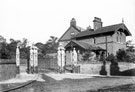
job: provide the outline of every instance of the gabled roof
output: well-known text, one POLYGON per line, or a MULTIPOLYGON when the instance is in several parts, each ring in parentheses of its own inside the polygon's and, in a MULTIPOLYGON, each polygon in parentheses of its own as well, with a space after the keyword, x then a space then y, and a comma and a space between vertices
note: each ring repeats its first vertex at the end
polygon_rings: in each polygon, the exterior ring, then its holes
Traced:
MULTIPOLYGON (((86 30, 78 26, 74 27, 76 26, 70 26, 67 30, 60 38, 58 41, 65 41, 64 36, 68 34, 69 31, 72 31, 69 29, 73 28, 77 31, 75 32, 81 33, 79 32, 86 30)), ((68 39, 65 40, 70 40, 71 38, 72 37, 68 36, 68 39)))
POLYGON ((121 23, 119 24, 117 24, 103 27, 98 29, 94 31, 94 29, 87 30, 79 33, 80 34, 77 34, 75 38, 77 38, 87 36, 91 36, 95 35, 100 34, 111 32, 114 32, 120 29, 124 29, 124 34, 125 32, 126 36, 130 36, 131 34, 125 25, 126 24, 121 23))
POLYGON ((64 47, 66 48, 71 47, 72 44, 73 48, 75 46, 79 46, 84 49, 87 50, 93 50, 91 51, 98 50, 105 50, 101 48, 101 47, 89 44, 85 42, 72 40, 73 41, 71 41, 64 47))
POLYGON ((81 31, 79 32, 84 31, 85 31, 85 29, 81 27, 77 26, 75 27, 79 30, 81 31))

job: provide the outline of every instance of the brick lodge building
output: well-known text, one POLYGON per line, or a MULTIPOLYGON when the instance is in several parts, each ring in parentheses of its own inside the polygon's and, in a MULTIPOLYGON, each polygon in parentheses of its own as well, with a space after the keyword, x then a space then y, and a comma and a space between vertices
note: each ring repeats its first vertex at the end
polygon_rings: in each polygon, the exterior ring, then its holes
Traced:
POLYGON ((121 23, 107 26, 103 26, 103 23, 101 19, 102 18, 94 17, 93 24, 93 30, 90 26, 86 29, 82 28, 78 26, 77 25, 76 21, 73 17, 70 22, 70 26, 66 31, 60 38, 59 40, 59 44, 64 47, 65 47, 66 51, 70 51, 68 52, 70 53, 71 48, 76 48, 77 52, 78 50, 80 51, 90 49, 95 52, 104 50, 107 56, 111 54, 117 55, 116 54, 116 52, 120 49, 126 49, 126 36, 131 36, 131 34, 130 32, 124 23, 121 23))

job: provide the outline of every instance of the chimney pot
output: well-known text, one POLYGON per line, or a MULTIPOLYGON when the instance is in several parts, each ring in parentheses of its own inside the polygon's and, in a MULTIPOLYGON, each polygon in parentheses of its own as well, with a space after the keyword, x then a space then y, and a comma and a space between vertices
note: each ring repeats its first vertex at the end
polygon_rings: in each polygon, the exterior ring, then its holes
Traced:
POLYGON ((90 30, 91 28, 90 24, 87 28, 87 30, 90 30))
POLYGON ((94 26, 94 31, 95 31, 100 28, 102 27, 102 23, 101 18, 95 17, 94 18, 93 22, 94 26))
POLYGON ((72 26, 76 27, 76 22, 75 18, 72 18, 70 22, 70 26, 72 26))

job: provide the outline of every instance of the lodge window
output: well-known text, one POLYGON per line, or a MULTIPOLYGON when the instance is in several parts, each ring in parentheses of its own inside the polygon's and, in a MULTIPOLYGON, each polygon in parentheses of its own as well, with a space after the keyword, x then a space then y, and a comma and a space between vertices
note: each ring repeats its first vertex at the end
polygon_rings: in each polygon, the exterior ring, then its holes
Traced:
POLYGON ((121 31, 120 34, 120 42, 123 42, 123 35, 121 31))

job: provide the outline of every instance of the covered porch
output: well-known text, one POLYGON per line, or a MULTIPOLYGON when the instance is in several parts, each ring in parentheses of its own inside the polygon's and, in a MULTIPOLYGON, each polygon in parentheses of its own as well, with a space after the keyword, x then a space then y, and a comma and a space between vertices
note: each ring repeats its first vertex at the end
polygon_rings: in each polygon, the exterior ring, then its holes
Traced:
POLYGON ((80 41, 73 40, 69 42, 65 47, 65 51, 66 61, 66 65, 73 65, 73 56, 72 58, 73 54, 73 50, 75 50, 77 54, 77 63, 82 62, 83 62, 85 61, 84 56, 85 58, 85 54, 89 61, 90 62, 96 60, 94 59, 99 60, 100 60, 101 57, 103 57, 103 55, 105 52, 105 50, 98 46, 92 45, 88 43, 80 41), (87 57, 87 55, 86 54, 92 54, 89 56, 91 57, 87 57))

